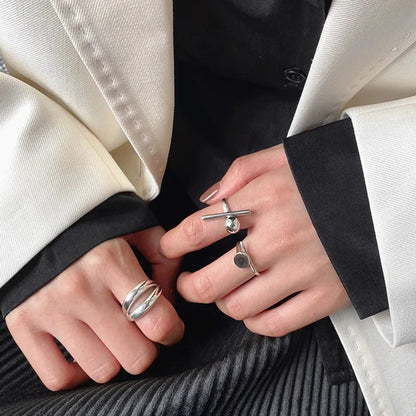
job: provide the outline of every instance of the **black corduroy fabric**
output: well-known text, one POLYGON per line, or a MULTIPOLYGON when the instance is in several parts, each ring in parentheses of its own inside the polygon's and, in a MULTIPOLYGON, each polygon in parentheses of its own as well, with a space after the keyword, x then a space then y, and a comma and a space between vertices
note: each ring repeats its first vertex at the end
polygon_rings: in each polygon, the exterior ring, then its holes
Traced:
MULTIPOLYGON (((90 384, 74 390, 51 393, 43 387, 12 340, 3 321, 0 322, 0 415, 5 416, 112 416, 197 416, 202 415, 225 416, 261 415, 308 416, 369 416, 368 410, 356 381, 336 386, 329 385, 324 374, 314 334, 311 327, 282 338, 271 338, 255 335, 245 330, 241 322, 227 325, 231 339, 224 348, 209 340, 201 340, 201 349, 216 348, 216 354, 205 362, 189 367, 177 368, 174 374, 157 377, 158 370, 150 370, 147 374, 129 379, 121 377, 105 385, 90 384)), ((169 353, 169 360, 175 360, 175 354, 169 353)))

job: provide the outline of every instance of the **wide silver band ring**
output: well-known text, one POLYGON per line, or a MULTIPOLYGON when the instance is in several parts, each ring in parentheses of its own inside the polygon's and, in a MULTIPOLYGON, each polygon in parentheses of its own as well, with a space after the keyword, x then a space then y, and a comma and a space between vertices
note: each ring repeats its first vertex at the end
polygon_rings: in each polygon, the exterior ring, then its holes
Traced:
POLYGON ((240 229, 240 223, 237 216, 246 215, 250 215, 252 211, 248 210, 231 211, 225 198, 223 198, 222 201, 223 209, 224 213, 219 213, 207 215, 202 216, 202 220, 210 220, 222 218, 225 218, 225 225, 224 223, 226 229, 229 234, 233 234, 237 233, 240 229))
POLYGON ((243 268, 250 267, 254 275, 258 276, 260 274, 257 270, 252 261, 250 256, 247 251, 243 241, 239 241, 236 245, 236 252, 233 259, 236 266, 240 268, 243 268))
POLYGON ((129 321, 134 321, 143 316, 154 304, 162 292, 161 288, 152 280, 147 280, 142 282, 135 287, 128 293, 123 302, 122 307, 123 312, 126 316, 129 321), (139 302, 138 300, 141 296, 145 294, 146 292, 150 292, 148 296, 143 300, 139 302), (133 305, 135 307, 133 310, 133 305))

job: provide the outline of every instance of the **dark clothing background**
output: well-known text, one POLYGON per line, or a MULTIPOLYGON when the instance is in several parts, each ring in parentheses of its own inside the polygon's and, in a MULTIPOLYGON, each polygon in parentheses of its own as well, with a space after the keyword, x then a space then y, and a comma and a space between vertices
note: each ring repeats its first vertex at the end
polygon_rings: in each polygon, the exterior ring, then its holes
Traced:
POLYGON ((307 74, 310 66, 325 18, 324 6, 316 2, 296 1, 272 1, 256 2, 234 0, 205 2, 176 1, 174 10, 175 18, 175 68, 176 88, 175 121, 170 164, 170 170, 175 172, 184 187, 195 201, 202 191, 220 179, 233 160, 240 155, 250 153, 279 143, 286 135, 302 90, 303 82, 292 82, 285 77, 285 71, 295 69, 300 74, 307 74))

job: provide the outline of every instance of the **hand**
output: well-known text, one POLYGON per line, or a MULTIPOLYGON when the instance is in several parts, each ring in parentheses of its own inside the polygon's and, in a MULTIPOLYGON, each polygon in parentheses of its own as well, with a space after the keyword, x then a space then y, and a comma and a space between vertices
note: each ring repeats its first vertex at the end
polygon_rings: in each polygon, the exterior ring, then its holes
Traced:
POLYGON ((314 322, 349 304, 349 299, 319 239, 304 205, 287 162, 283 145, 275 147, 237 159, 220 182, 209 189, 200 199, 211 205, 189 216, 175 228, 165 234, 161 241, 161 252, 171 259, 207 246, 220 239, 228 236, 223 220, 202 221, 200 216, 224 211, 220 200, 225 197, 231 210, 251 209, 251 215, 239 217, 241 227, 249 231, 244 243, 260 275, 254 277, 250 268, 240 269, 233 262, 235 250, 228 252, 209 265, 193 273, 181 273, 177 284, 179 293, 188 301, 203 303, 215 302, 221 311, 234 319, 243 320, 248 329, 256 333, 271 336, 281 336, 314 322), (291 295, 295 295, 278 306, 273 306, 291 295))
POLYGON ((153 266, 154 278, 169 294, 179 266, 179 262, 166 259, 159 252, 159 241, 164 232, 161 227, 154 227, 147 230, 104 242, 90 251, 8 314, 6 321, 12 336, 46 387, 53 391, 77 387, 90 378, 99 383, 107 382, 117 374, 122 366, 130 374, 141 374, 155 360, 158 350, 157 344, 171 345, 179 341, 183 335, 184 327, 170 302, 162 295, 146 314, 134 322, 128 321, 120 306, 128 292, 140 282, 147 279, 127 241, 136 246, 153 266), (74 362, 67 362, 53 339, 60 341, 74 358, 74 362))

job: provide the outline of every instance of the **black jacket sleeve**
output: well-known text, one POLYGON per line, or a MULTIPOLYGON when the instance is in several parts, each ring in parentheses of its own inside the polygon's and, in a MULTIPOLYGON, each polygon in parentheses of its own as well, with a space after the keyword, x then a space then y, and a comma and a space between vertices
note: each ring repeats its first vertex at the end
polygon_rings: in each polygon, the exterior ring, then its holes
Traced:
POLYGON ((348 118, 284 139, 284 148, 297 185, 312 221, 327 253, 345 288, 360 318, 365 318, 388 308, 386 289, 362 169, 352 124, 348 118))
POLYGON ((59 274, 75 261, 94 247, 107 240, 138 231, 157 225, 157 220, 147 205, 134 193, 127 192, 114 195, 92 210, 58 236, 21 269, 7 284, 0 289, 0 310, 4 318, 13 309, 59 274))

